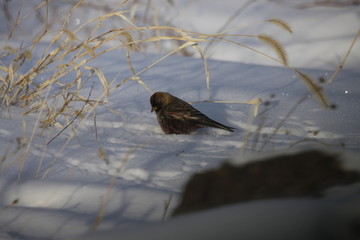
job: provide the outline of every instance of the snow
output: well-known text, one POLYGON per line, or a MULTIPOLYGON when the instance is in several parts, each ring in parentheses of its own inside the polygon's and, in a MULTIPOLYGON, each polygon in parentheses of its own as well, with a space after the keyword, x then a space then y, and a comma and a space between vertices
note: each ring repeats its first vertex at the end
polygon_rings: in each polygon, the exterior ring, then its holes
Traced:
MULTIPOLYGON (((160 222, 165 214, 169 216, 179 201, 183 185, 193 173, 212 168, 232 158, 241 163, 255 159, 257 155, 313 147, 328 149, 344 154, 344 167, 360 170, 358 156, 360 148, 360 114, 357 104, 360 100, 359 75, 360 45, 358 40, 344 68, 330 85, 322 84, 330 103, 336 105, 336 109, 324 110, 292 70, 281 67, 249 50, 223 43, 215 44, 207 53, 213 58, 208 61, 211 77, 211 100, 234 101, 247 101, 259 97, 269 105, 263 105, 255 118, 251 117, 252 105, 236 103, 196 103, 195 107, 217 121, 236 128, 235 134, 216 129, 202 129, 190 135, 164 135, 150 110, 149 99, 152 94, 134 81, 130 81, 110 94, 106 107, 96 107, 96 129, 93 115, 74 121, 74 127, 78 129, 75 136, 70 128, 63 132, 48 145, 45 144, 62 130, 67 123, 60 119, 59 126, 50 127, 43 134, 37 124, 38 112, 23 116, 21 107, 11 106, 9 110, 3 108, 0 114, 0 142, 1 156, 14 156, 0 163, 0 239, 84 239, 114 239, 120 236, 125 239, 142 239, 145 234, 150 239, 168 238, 175 239, 240 239, 263 239, 268 236, 296 239, 315 239, 312 230, 318 228, 315 237, 338 236, 351 239, 347 223, 360 218, 358 185, 332 190, 325 199, 275 199, 233 205, 160 222), (21 149, 21 137, 25 135, 28 141, 35 130, 29 153, 21 149), (103 205, 104 216, 97 232, 92 231, 103 205), (169 211, 165 212, 165 206, 169 202, 169 211), (104 152, 104 156, 99 156, 100 149, 104 152), (293 114, 286 116, 294 108, 293 114)), ((236 27, 271 18, 285 19, 293 28, 294 34, 290 35, 269 24, 260 24, 239 29, 241 34, 273 33, 287 49, 291 66, 302 67, 303 71, 316 79, 330 76, 346 52, 359 26, 358 16, 360 8, 356 6, 340 8, 322 7, 299 10, 291 1, 258 1, 248 6, 227 28, 236 27)), ((189 102, 209 100, 205 82, 204 67, 201 59, 172 56, 141 74, 141 79, 155 91, 166 91, 189 102)), ((172 23, 185 29, 207 33, 215 33, 239 6, 236 0, 228 0, 226 4, 193 1, 175 2, 176 7, 167 9, 172 23)), ((101 69, 108 80, 118 82, 130 75, 125 57, 118 51, 112 51, 90 62, 91 66, 101 69)), ((145 55, 133 53, 132 60, 135 70, 139 71, 162 56, 151 53, 145 55)), ((95 76, 82 90, 86 97, 94 82, 93 97, 101 95, 102 88, 95 76)), ((76 16, 72 22, 75 27, 97 14, 103 14, 102 10, 76 16)), ((250 39, 244 39, 244 43, 266 52, 272 50, 250 39)), ((46 46, 45 38, 33 54, 41 56, 46 46)), ((13 39, 9 44, 29 43, 30 39, 13 39)), ((1 40, 7 36, 7 29, 2 25, 1 40)), ((30 18, 26 24, 33 24, 37 20, 30 18)), ((8 64, 9 59, 5 58, 1 62, 8 64)), ((29 6, 24 2, 24 9, 29 6)))
POLYGON ((224 207, 208 211, 193 215, 179 217, 159 224, 147 226, 141 228, 116 231, 111 233, 93 233, 86 235, 86 239, 114 239, 114 236, 120 236, 124 239, 142 239, 145 235, 147 239, 205 239, 239 239, 239 235, 243 239, 267 239, 270 237, 280 239, 286 238, 297 239, 355 239, 348 232, 346 221, 359 214, 359 199, 349 202, 337 202, 327 201, 327 202, 308 199, 287 199, 285 200, 275 200, 259 201, 235 205, 228 207, 224 207), (345 211, 347 214, 347 219, 342 215, 345 211), (358 209, 350 214, 349 210, 358 209))
MULTIPOLYGON (((303 3, 314 1, 297 1, 285 0, 279 1, 275 0, 271 1, 262 0, 258 1, 245 1, 227 0, 225 5, 223 2, 193 1, 188 7, 185 3, 178 17, 173 19, 172 23, 201 32, 213 33, 218 31, 228 19, 240 9, 242 9, 231 22, 226 29, 237 28, 241 28, 235 33, 242 34, 251 34, 256 35, 262 33, 277 37, 285 48, 288 54, 290 66, 306 68, 334 70, 348 49, 352 39, 359 27, 359 8, 350 6, 342 8, 328 7, 320 7, 305 9, 297 8, 303 3), (293 34, 289 34, 278 27, 267 23, 259 23, 262 21, 276 18, 283 20, 289 24, 293 30, 293 34), (198 16, 200 20, 193 21, 193 16, 198 16)), ((216 43, 208 50, 208 54, 214 59, 230 61, 235 61, 270 65, 274 65, 274 62, 260 55, 255 54, 251 51, 244 49, 239 52, 239 47, 235 45, 220 43, 216 43)), ((360 51, 360 47, 358 43, 353 52, 345 69, 358 69, 359 55, 354 53, 360 51)), ((265 51, 269 52, 269 47, 265 46, 259 42, 246 38, 239 38, 238 42, 255 46, 257 50, 265 51)))

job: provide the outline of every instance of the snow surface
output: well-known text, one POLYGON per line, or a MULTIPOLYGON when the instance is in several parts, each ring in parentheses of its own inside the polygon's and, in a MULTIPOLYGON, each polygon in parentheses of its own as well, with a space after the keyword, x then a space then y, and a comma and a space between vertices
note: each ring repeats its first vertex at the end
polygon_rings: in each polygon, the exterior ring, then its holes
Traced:
MULTIPOLYGON (((88 233, 87 239, 117 239, 120 235, 126 239, 142 239, 145 233, 151 239, 159 238, 174 239, 219 239, 220 235, 225 238, 260 239, 271 235, 293 239, 314 239, 319 236, 338 236, 351 238, 348 227, 349 222, 360 218, 358 185, 335 191, 323 200, 301 199, 263 201, 236 205, 217 209, 158 223, 163 217, 166 203, 170 202, 168 216, 178 203, 183 185, 193 173, 212 168, 231 158, 240 163, 251 160, 253 152, 262 154, 311 147, 328 148, 356 156, 344 159, 344 165, 352 169, 359 169, 358 155, 360 148, 360 113, 358 105, 360 100, 359 73, 360 45, 357 41, 344 69, 338 75, 332 84, 323 86, 330 102, 336 105, 336 109, 324 110, 293 71, 275 65, 254 53, 238 47, 217 45, 210 52, 215 60, 208 60, 211 77, 211 100, 246 101, 259 97, 270 105, 262 105, 258 117, 251 119, 252 106, 248 104, 199 103, 194 106, 212 118, 238 129, 234 134, 215 129, 202 129, 190 135, 164 135, 158 125, 155 114, 150 113, 149 98, 151 94, 133 80, 111 93, 107 107, 116 110, 118 114, 103 107, 96 108, 96 132, 92 115, 83 121, 79 119, 73 124, 80 127, 76 135, 67 142, 72 133, 70 128, 44 148, 46 142, 61 131, 62 127, 51 127, 41 135, 41 128, 36 128, 31 152, 23 159, 24 167, 19 176, 18 169, 23 160, 10 161, 18 157, 18 138, 24 135, 31 136, 37 119, 36 113, 23 117, 21 109, 14 106, 0 112, 0 154, 15 153, 15 157, 0 164, 0 239, 70 239, 88 233), (95 235, 92 231, 104 198, 110 194, 106 203, 104 219, 95 235), (104 150, 106 158, 102 159, 97 155, 100 148, 104 150), (285 117, 305 97, 290 117, 285 117), (328 221, 324 221, 323 214, 329 214, 328 221), (318 227, 315 237, 311 231, 318 227), (23 130, 23 119, 27 127, 23 130)), ((285 19, 294 29, 294 35, 278 35, 288 52, 291 65, 304 67, 303 71, 316 79, 322 76, 328 78, 333 72, 349 46, 359 26, 359 7, 296 9, 291 1, 257 1, 241 13, 231 26, 241 26, 264 19, 275 18, 285 19)), ((189 102, 208 100, 202 61, 197 58, 171 57, 140 75, 141 79, 155 91, 167 91, 189 102)), ((216 32, 227 19, 231 13, 240 7, 237 1, 228 0, 227 4, 211 3, 204 1, 187 2, 179 12, 171 14, 172 22, 191 30, 207 33, 216 32)), ((125 58, 117 52, 111 52, 90 63, 102 70, 109 81, 120 81, 130 75, 125 58)), ((146 57, 134 54, 132 62, 137 72, 161 56, 150 54, 146 57)), ((254 34, 278 31, 263 24, 249 29, 243 34, 254 34)), ((101 87, 94 78, 95 85, 93 97, 101 93, 101 87)), ((92 81, 83 89, 85 97, 90 90, 92 81)), ((34 54, 41 55, 43 50, 40 46, 34 54)), ((267 50, 257 43, 253 45, 260 50, 267 50)), ((12 44, 19 44, 15 39, 12 44)))
POLYGON ((148 225, 141 228, 136 228, 124 230, 120 230, 109 233, 92 233, 85 236, 88 240, 102 239, 106 240, 115 239, 115 236, 121 236, 121 239, 133 240, 146 238, 151 240, 160 239, 189 239, 193 240, 200 239, 244 239, 248 240, 269 239, 291 239, 301 240, 306 239, 312 240, 321 239, 358 239, 349 232, 348 226, 350 221, 359 216, 359 198, 348 201, 322 201, 307 199, 297 199, 275 200, 259 201, 229 206, 181 217, 175 218, 158 224, 148 225))

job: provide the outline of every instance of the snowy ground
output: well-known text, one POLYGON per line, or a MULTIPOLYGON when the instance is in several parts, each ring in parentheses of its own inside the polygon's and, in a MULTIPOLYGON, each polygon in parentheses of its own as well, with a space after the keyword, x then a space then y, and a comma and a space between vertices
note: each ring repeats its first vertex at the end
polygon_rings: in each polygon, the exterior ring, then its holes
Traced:
MULTIPOLYGON (((44 148, 45 144, 62 129, 53 126, 42 135, 37 127, 31 151, 23 160, 0 162, 0 239, 43 239, 68 238, 89 232, 94 225, 105 196, 110 196, 106 202, 104 219, 100 225, 100 230, 124 230, 142 223, 159 221, 163 218, 166 202, 170 201, 169 214, 177 204, 183 185, 192 173, 214 167, 235 156, 244 161, 242 150, 246 153, 258 152, 263 153, 310 147, 324 147, 343 152, 360 153, 360 115, 357 104, 360 100, 359 75, 360 44, 357 42, 343 70, 331 85, 324 85, 326 95, 331 103, 336 105, 335 109, 325 111, 311 95, 301 80, 290 70, 262 61, 263 57, 244 49, 216 45, 210 51, 215 59, 208 62, 211 75, 212 100, 247 101, 259 96, 267 105, 262 105, 256 118, 248 120, 253 106, 246 104, 201 103, 194 106, 211 117, 227 125, 238 128, 234 134, 215 129, 202 129, 191 135, 183 136, 164 135, 159 127, 154 113, 150 113, 149 98, 151 94, 133 80, 110 94, 108 107, 119 112, 119 115, 100 106, 96 111, 96 130, 91 116, 83 122, 77 119, 74 126, 81 126, 76 136, 68 140, 72 133, 70 128, 44 148), (106 158, 100 158, 97 153, 100 148, 104 150, 106 158), (296 105, 295 111, 283 124, 282 121, 296 105), (18 170, 23 162, 24 166, 19 177, 18 170), (249 140, 244 140, 247 133, 251 133, 249 140)), ((286 37, 284 44, 288 52, 291 65, 305 67, 303 71, 316 79, 330 76, 349 46, 359 25, 359 7, 295 9, 294 4, 285 2, 279 5, 277 1, 258 1, 245 9, 230 26, 246 25, 250 22, 271 18, 285 19, 293 26, 295 34, 286 37)), ((216 215, 233 222, 249 223, 252 229, 262 228, 268 236, 272 232, 264 227, 280 213, 284 220, 296 216, 308 223, 307 219, 320 216, 324 209, 331 209, 332 216, 344 216, 359 219, 358 195, 345 195, 337 202, 331 202, 325 206, 320 201, 302 200, 241 204, 235 208, 226 208, 196 215, 190 220, 186 218, 159 225, 162 232, 174 236, 186 236, 186 222, 195 224, 216 215), (175 226, 184 226, 183 235, 173 235, 171 229, 175 226), (247 218, 253 214, 270 217, 262 222, 247 218), (256 211, 260 205, 264 209, 261 213, 256 211), (163 225, 168 225, 170 230, 164 231, 163 225)), ((202 61, 197 58, 171 57, 142 74, 141 79, 155 91, 167 91, 189 102, 208 100, 202 61)), ((187 29, 203 32, 216 32, 229 17, 228 11, 234 11, 239 7, 236 1, 228 1, 228 5, 207 4, 203 0, 188 5, 171 21, 187 29)), ((4 110, 0 114, 0 142, 1 156, 8 153, 17 153, 18 145, 17 139, 25 134, 31 136, 38 114, 26 115, 25 120, 27 128, 23 129, 23 119, 20 108, 13 106, 9 112, 4 110)), ((111 52, 90 63, 103 71, 107 79, 121 80, 130 74, 124 57, 119 57, 118 52, 111 52)), ((150 58, 134 54, 133 59, 134 70, 139 71, 160 56, 150 54, 150 58)), ((131 229, 127 239, 141 239, 135 233, 131 229)), ((330 228, 339 222, 325 222, 320 227, 330 228)), ((248 31, 263 32, 266 27, 262 25, 248 31)), ((113 239, 121 234, 109 232, 106 237, 113 239)), ((92 94, 99 94, 101 86, 96 84, 92 94)), ((218 227, 217 235, 209 231, 210 236, 222 236, 218 227)), ((90 84, 84 88, 84 93, 90 92, 90 84)), ((352 167, 359 167, 359 163, 352 161, 352 167)), ((211 222, 207 221, 209 230, 214 228, 211 222)), ((148 234, 146 229, 140 233, 148 234)), ((309 239, 305 233, 303 239, 309 239)))
MULTIPOLYGON (((225 29, 240 28, 236 32, 240 34, 252 34, 256 35, 260 33, 270 34, 280 40, 288 53, 289 64, 293 66, 317 69, 325 69, 332 70, 337 67, 339 61, 347 50, 352 38, 359 28, 359 7, 350 6, 341 8, 323 5, 302 9, 301 6, 311 6, 311 3, 324 1, 303 0, 299 1, 286 0, 254 1, 247 1, 227 0, 225 4, 221 2, 210 2, 204 0, 200 1, 191 1, 183 6, 172 22, 176 25, 184 26, 186 29, 190 28, 202 32, 218 32, 230 18, 230 25, 225 29), (273 25, 264 23, 253 25, 267 19, 282 19, 292 27, 294 33, 290 34, 273 25), (190 16, 197 16, 200 20, 193 20, 190 16)), ((230 44, 215 43, 207 50, 207 54, 218 60, 235 61, 271 65, 275 63, 270 60, 245 49, 239 52, 238 47, 230 44)), ((356 52, 360 52, 360 47, 358 43, 345 69, 359 69, 359 56, 356 52)), ((239 42, 251 45, 262 51, 269 51, 268 47, 260 43, 247 38, 241 38, 239 42)), ((345 1, 335 1, 340 3, 345 1)))

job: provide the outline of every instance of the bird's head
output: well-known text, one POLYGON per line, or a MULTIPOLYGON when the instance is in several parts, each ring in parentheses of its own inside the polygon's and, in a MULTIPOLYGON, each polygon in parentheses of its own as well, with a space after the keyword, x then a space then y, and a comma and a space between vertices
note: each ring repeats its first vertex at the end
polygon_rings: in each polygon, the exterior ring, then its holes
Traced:
POLYGON ((157 92, 153 94, 150 99, 151 108, 151 112, 156 111, 154 112, 159 112, 161 109, 172 101, 173 96, 165 92, 157 92))

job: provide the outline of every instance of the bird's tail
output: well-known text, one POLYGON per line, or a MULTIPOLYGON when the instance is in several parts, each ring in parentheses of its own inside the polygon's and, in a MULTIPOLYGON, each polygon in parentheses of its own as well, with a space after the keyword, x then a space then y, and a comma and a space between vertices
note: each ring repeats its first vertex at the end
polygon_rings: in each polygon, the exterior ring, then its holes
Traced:
POLYGON ((209 126, 208 124, 208 126, 217 128, 225 130, 230 132, 234 132, 235 130, 235 128, 224 125, 211 119, 208 119, 209 126))
POLYGON ((226 130, 230 132, 234 132, 235 130, 235 128, 223 125, 224 124, 217 123, 216 127, 220 129, 226 130))

